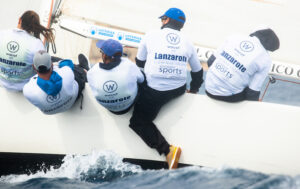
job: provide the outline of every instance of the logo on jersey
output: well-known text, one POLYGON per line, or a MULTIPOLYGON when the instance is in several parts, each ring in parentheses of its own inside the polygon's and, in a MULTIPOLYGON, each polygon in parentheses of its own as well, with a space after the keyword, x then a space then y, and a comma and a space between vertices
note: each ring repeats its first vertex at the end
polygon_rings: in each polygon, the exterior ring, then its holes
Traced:
POLYGON ((250 52, 254 50, 254 46, 252 42, 248 41, 242 41, 240 44, 240 49, 245 52, 250 52))
POLYGON ((48 95, 46 99, 48 103, 52 103, 56 102, 60 99, 60 95, 59 92, 56 96, 48 95))
POLYGON ((110 81, 106 81, 103 85, 103 90, 108 93, 112 93, 116 91, 118 88, 118 86, 116 82, 111 80, 110 81))
POLYGON ((16 53, 19 49, 19 44, 18 43, 14 41, 10 41, 7 45, 7 50, 12 53, 16 53))
POLYGON ((169 33, 166 37, 168 42, 173 45, 175 45, 179 44, 180 40, 180 39, 179 35, 178 35, 174 33, 169 33))

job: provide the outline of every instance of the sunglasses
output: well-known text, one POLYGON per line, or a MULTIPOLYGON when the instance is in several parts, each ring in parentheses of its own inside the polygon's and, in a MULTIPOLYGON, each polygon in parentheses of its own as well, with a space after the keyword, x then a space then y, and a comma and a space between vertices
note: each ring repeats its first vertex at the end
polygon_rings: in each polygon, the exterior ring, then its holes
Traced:
POLYGON ((169 17, 166 16, 164 16, 160 18, 162 19, 160 20, 165 20, 169 17))

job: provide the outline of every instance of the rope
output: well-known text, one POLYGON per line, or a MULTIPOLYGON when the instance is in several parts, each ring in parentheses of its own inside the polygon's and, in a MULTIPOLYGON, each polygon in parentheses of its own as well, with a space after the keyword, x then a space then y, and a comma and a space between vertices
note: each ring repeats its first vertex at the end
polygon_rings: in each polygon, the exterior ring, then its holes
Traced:
POLYGON ((300 84, 300 82, 291 81, 282 79, 276 78, 276 80, 285 81, 283 82, 288 82, 296 84, 300 84))
POLYGON ((269 86, 270 82, 270 80, 269 80, 266 87, 262 96, 259 100, 261 102, 263 99, 269 86))

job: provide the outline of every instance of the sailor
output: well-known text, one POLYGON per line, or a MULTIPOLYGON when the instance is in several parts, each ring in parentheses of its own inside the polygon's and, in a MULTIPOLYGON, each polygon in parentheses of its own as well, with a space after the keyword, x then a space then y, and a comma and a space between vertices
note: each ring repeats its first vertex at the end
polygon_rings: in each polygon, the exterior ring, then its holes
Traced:
POLYGON ((171 100, 184 94, 186 90, 187 67, 187 63, 189 63, 191 70, 191 74, 192 80, 188 92, 193 93, 197 93, 202 83, 203 70, 198 58, 196 51, 192 43, 180 32, 185 22, 186 18, 184 12, 177 8, 169 8, 160 18, 162 22, 162 26, 160 30, 157 30, 147 33, 139 46, 136 58, 136 62, 139 67, 143 68, 146 76, 147 84, 142 88, 141 95, 134 107, 133 115, 130 120, 130 126, 142 139, 148 146, 157 150, 159 154, 165 155, 170 169, 177 168, 181 152, 180 147, 169 144, 165 138, 157 128, 153 121, 158 114, 162 106, 171 100))
POLYGON ((132 62, 128 58, 122 57, 123 52, 123 48, 121 44, 117 41, 112 39, 106 40, 99 40, 96 44, 102 54, 103 63, 98 63, 91 68, 88 72, 87 76, 89 85, 96 99, 100 104, 113 113, 118 114, 123 114, 129 111, 135 102, 139 92, 138 86, 144 82, 144 76, 137 66, 132 62))
POLYGON ((205 83, 206 92, 209 97, 219 100, 230 102, 237 102, 245 100, 257 101, 259 98, 261 88, 265 79, 266 78, 271 67, 272 62, 268 51, 272 52, 279 49, 280 43, 278 38, 272 29, 268 28, 256 31, 249 36, 237 35, 230 36, 217 50, 208 60, 208 64, 210 67, 207 73, 205 83))
POLYGON ((48 29, 41 25, 40 22, 39 15, 33 11, 26 11, 19 19, 17 28, 13 29, 0 31, 0 85, 7 89, 15 91, 22 91, 23 87, 35 73, 32 67, 33 59, 34 54, 40 50, 45 50, 43 43, 40 39, 40 33, 44 36, 45 40, 52 43, 54 40, 54 36, 52 32, 52 29, 48 29))
POLYGON ((85 67, 86 62, 79 62, 80 65, 74 65, 72 61, 67 59, 59 61, 57 66, 52 64, 51 57, 47 52, 43 51, 38 51, 35 55, 33 59, 33 68, 37 73, 37 75, 33 76, 27 84, 25 84, 23 91, 24 96, 34 105, 40 109, 44 114, 54 114, 58 113, 63 112, 69 109, 74 103, 82 94, 82 90, 84 89, 86 80, 86 72, 83 68, 85 67))

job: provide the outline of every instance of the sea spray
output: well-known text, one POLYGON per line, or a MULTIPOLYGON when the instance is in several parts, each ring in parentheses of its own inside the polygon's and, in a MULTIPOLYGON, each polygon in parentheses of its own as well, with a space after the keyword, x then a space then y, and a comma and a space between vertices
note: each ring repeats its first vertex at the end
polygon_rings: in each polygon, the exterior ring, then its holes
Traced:
POLYGON ((41 171, 35 174, 27 175, 11 175, 0 178, 0 189, 39 188, 56 189, 58 188, 69 189, 93 189, 97 188, 106 189, 133 189, 131 188, 140 189, 173 189, 178 188, 201 189, 296 189, 300 188, 300 175, 294 177, 285 175, 265 174, 258 172, 224 166, 217 169, 211 168, 202 168, 195 166, 172 170, 161 169, 161 170, 143 170, 138 166, 127 163, 123 163, 121 157, 114 153, 109 151, 103 151, 99 152, 93 152, 87 155, 67 155, 61 167, 57 169, 52 168, 45 172, 41 171))
POLYGON ((26 174, 20 175, 12 175, 4 176, 0 177, 0 182, 12 183, 23 182, 31 179, 40 178, 65 178, 72 179, 85 180, 91 182, 100 182, 109 181, 129 175, 135 174, 142 171, 142 170, 139 166, 126 163, 122 161, 123 158, 111 151, 102 151, 98 152, 94 151, 87 155, 71 154, 67 155, 64 157, 62 165, 56 169, 53 167, 46 171, 43 170, 33 174, 27 175, 26 174))

